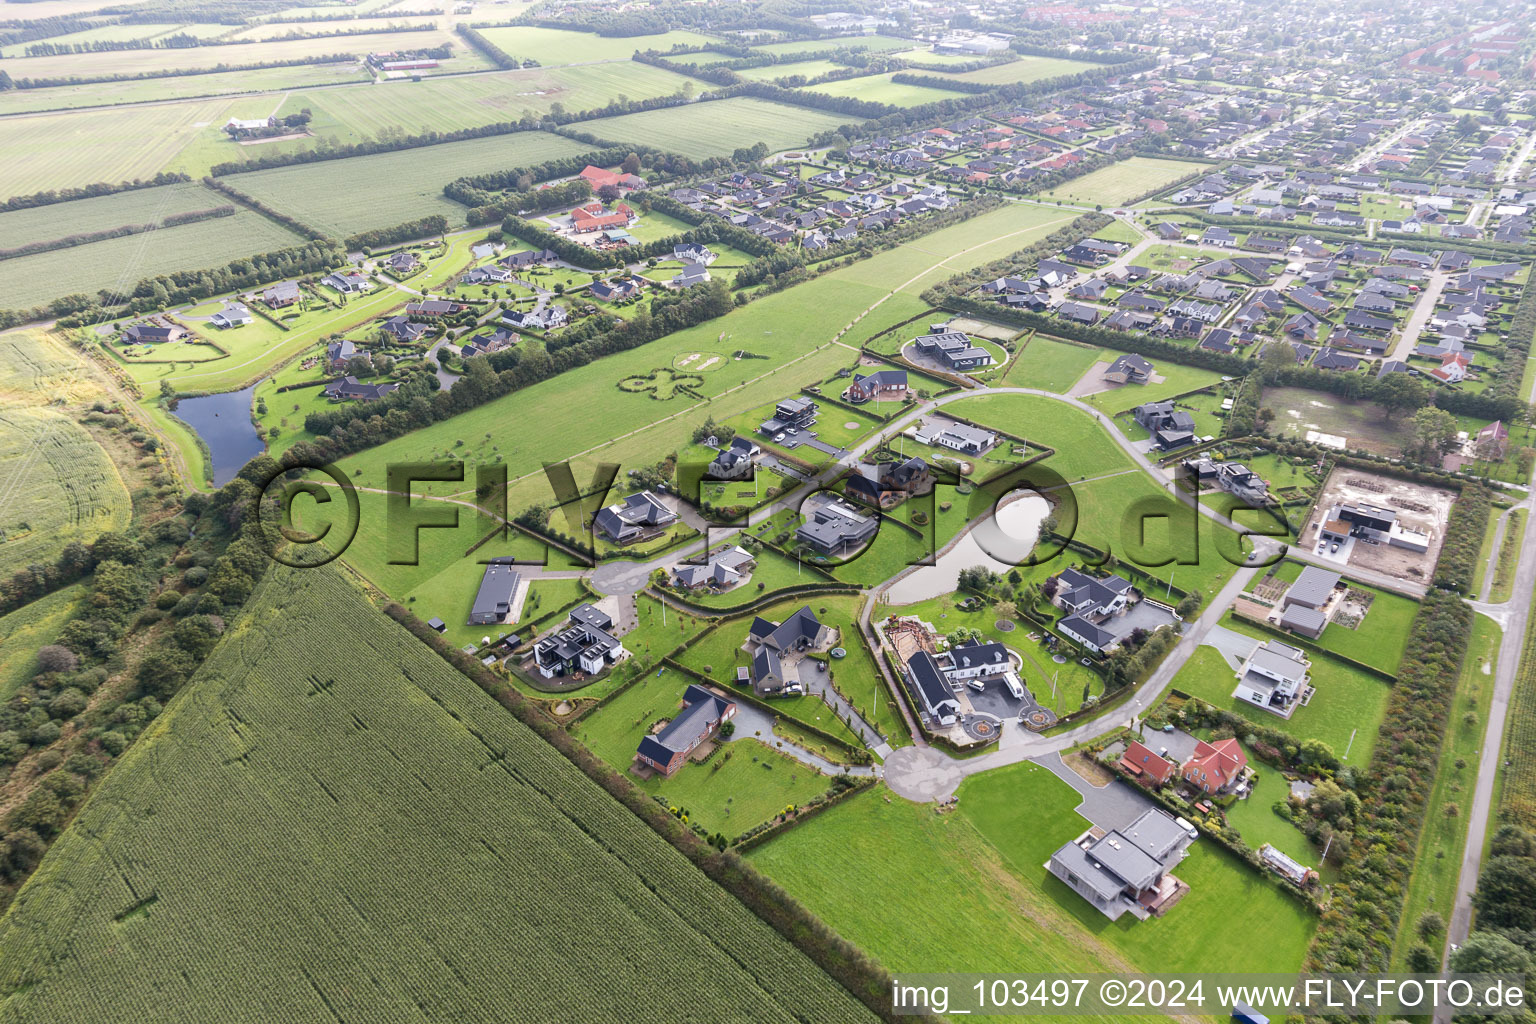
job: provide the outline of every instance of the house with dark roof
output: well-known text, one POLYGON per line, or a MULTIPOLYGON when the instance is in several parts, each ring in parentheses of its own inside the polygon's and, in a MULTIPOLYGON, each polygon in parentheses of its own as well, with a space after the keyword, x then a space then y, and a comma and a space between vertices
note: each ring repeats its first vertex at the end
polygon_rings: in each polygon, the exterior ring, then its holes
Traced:
POLYGON ((513 609, 521 578, 509 560, 493 560, 486 565, 481 582, 474 599, 468 621, 469 625, 485 625, 506 623, 513 609))
POLYGON ((913 457, 900 463, 888 462, 872 464, 861 463, 853 469, 845 479, 844 494, 876 508, 892 507, 914 494, 931 486, 932 476, 928 466, 921 458, 913 457))
POLYGON ((173 324, 167 325, 145 322, 131 324, 122 330, 122 336, 125 343, 134 344, 154 344, 178 341, 190 334, 186 329, 173 324))
POLYGON ((953 725, 957 720, 960 709, 950 682, 931 653, 920 649, 907 659, 905 674, 912 690, 917 697, 924 714, 930 722, 941 727, 953 725))
POLYGON ((746 478, 752 473, 753 460, 761 451, 760 446, 748 438, 735 436, 728 446, 721 448, 706 469, 706 477, 715 480, 733 480, 746 478))
POLYGON ((963 332, 950 330, 947 325, 931 325, 929 334, 916 338, 913 344, 918 353, 938 362, 951 371, 966 371, 990 365, 993 361, 992 356, 984 349, 973 344, 971 338, 963 332))
POLYGON ((602 508, 594 518, 594 530, 614 543, 621 545, 658 535, 678 520, 678 515, 670 509, 652 491, 647 490, 627 496, 622 502, 602 508))
POLYGON ((284 308, 298 302, 300 298, 300 290, 297 282, 287 281, 276 283, 265 290, 262 295, 263 300, 271 309, 284 308))
POLYGON ((556 632, 536 642, 534 646, 534 661, 541 675, 547 679, 578 673, 593 675, 618 661, 626 652, 621 642, 613 633, 614 626, 611 617, 590 604, 582 604, 572 610, 565 625, 556 632))
POLYGON ((819 505, 796 531, 796 539, 824 555, 843 555, 872 538, 878 530, 878 516, 870 515, 841 500, 832 500, 819 505))
POLYGON ((804 606, 779 623, 755 616, 743 647, 751 656, 751 662, 747 669, 747 678, 757 696, 775 696, 803 692, 799 675, 799 666, 805 654, 830 644, 833 632, 818 620, 808 605, 804 606))
POLYGON ((1118 384, 1146 384, 1155 373, 1155 366, 1143 357, 1134 353, 1125 353, 1118 358, 1104 371, 1103 378, 1107 381, 1118 384))
POLYGON ((908 395, 908 375, 905 369, 885 368, 866 374, 854 373, 850 386, 841 394, 844 400, 856 405, 872 401, 905 401, 908 395))
POLYGON ((326 385, 322 392, 323 396, 335 400, 353 400, 372 401, 383 397, 398 388, 398 384, 390 383, 363 384, 354 376, 348 375, 333 381, 326 385))
POLYGON ((710 554, 703 565, 680 564, 672 568, 672 578, 674 585, 680 589, 693 590, 708 589, 718 592, 728 590, 748 580, 756 561, 752 554, 740 546, 729 546, 710 554))
POLYGON ((759 425, 759 432, 770 437, 791 429, 802 430, 808 429, 815 424, 818 408, 817 403, 807 398, 796 397, 782 400, 776 403, 774 414, 759 425))
POLYGON ((410 321, 406 316, 394 316, 379 326, 381 332, 401 342, 414 342, 420 339, 427 331, 429 325, 410 321))
POLYGON ((1192 444, 1195 440, 1193 416, 1188 412, 1176 409, 1170 401, 1147 403, 1137 407, 1133 412, 1134 420, 1150 433, 1156 448, 1163 451, 1169 451, 1192 444))
POLYGON ((638 295, 642 288, 641 282, 635 278, 622 278, 614 280, 604 280, 594 281, 589 287, 589 292, 593 297, 606 302, 621 302, 638 295))
POLYGON ((1075 615, 1083 617, 1094 623, 1100 622, 1124 610, 1128 606, 1134 587, 1129 581, 1117 575, 1112 575, 1102 578, 1092 576, 1073 568, 1066 568, 1055 577, 1056 589, 1052 599, 1057 606, 1075 615))
POLYGON ((644 736, 637 749, 636 760, 652 768, 666 777, 670 777, 682 767, 693 752, 719 734, 721 726, 733 718, 737 710, 737 704, 728 698, 697 684, 690 684, 683 694, 680 710, 660 731, 644 736))

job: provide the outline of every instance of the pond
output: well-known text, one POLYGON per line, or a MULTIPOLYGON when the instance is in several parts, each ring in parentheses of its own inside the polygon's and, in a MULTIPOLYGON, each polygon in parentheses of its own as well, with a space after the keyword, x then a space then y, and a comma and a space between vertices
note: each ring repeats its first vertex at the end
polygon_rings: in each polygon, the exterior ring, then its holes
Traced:
POLYGON ((1040 525, 1050 510, 1049 502, 1037 495, 1031 494, 1013 498, 1005 497, 992 516, 981 520, 933 565, 918 568, 889 587, 883 600, 892 604, 909 604, 955 592, 960 571, 973 566, 983 565, 999 573, 1005 573, 1023 561, 1038 539, 1040 525))
POLYGON ((231 480, 249 460, 265 451, 265 445, 258 435, 252 419, 252 404, 255 385, 241 391, 179 399, 174 415, 192 428, 209 448, 214 486, 221 486, 231 480))

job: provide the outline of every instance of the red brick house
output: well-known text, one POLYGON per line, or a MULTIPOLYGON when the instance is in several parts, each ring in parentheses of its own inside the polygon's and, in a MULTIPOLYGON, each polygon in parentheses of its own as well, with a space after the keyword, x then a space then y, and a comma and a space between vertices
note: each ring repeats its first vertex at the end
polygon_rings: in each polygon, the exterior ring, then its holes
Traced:
POLYGON ((1212 795, 1226 791, 1234 784, 1247 766, 1246 755, 1236 739, 1228 738, 1214 743, 1198 742, 1192 755, 1179 769, 1183 780, 1202 793, 1212 795))
POLYGON ((607 213, 601 204, 594 202, 572 210, 571 215, 574 229, 578 232, 586 232, 626 227, 636 218, 633 211, 627 204, 619 203, 613 213, 607 213))
POLYGON ((1150 788, 1162 785, 1175 776, 1178 768, 1174 763, 1138 741, 1132 741, 1117 765, 1139 783, 1150 788))
POLYGON ((644 736, 637 750, 636 759, 653 768, 665 776, 671 776, 685 764, 690 754, 701 745, 717 735, 721 726, 735 716, 737 706, 734 702, 701 686, 689 685, 683 696, 681 710, 658 734, 644 736))

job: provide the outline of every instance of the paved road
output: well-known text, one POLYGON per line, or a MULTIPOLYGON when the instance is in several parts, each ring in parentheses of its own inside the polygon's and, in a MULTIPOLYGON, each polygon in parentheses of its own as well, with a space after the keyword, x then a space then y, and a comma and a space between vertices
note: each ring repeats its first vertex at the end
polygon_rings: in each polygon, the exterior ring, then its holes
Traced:
MULTIPOLYGON (((1515 685, 1536 587, 1536 530, 1527 529, 1522 543, 1511 600, 1499 604, 1471 601, 1472 608, 1497 620, 1504 630, 1497 659, 1492 701, 1479 757, 1476 783, 1468 816, 1467 836, 1448 928, 1448 943, 1461 945, 1469 934, 1472 918, 1471 900, 1476 887, 1493 806, 1493 793, 1498 774, 1510 699, 1515 685)), ((1450 1014, 1435 1014, 1436 1024, 1449 1024, 1450 1014)), ((1516 507, 1532 507, 1531 497, 1516 507)))

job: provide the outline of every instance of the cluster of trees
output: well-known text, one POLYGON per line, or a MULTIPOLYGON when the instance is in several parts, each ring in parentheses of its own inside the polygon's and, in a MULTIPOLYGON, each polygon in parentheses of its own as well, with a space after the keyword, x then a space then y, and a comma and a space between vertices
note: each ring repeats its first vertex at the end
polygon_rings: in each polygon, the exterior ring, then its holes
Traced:
POLYGON ((113 22, 93 19, 89 21, 71 15, 57 15, 49 17, 12 21, 8 21, 5 28, 0 29, 0 47, 16 45, 37 39, 41 39, 84 31, 113 22))
POLYGON ((352 404, 309 413, 304 428, 317 437, 314 447, 303 443, 294 447, 320 457, 336 456, 366 448, 455 415, 606 356, 637 347, 662 336, 723 315, 734 306, 729 287, 718 278, 706 285, 636 304, 623 324, 604 316, 590 317, 566 330, 559 338, 561 345, 553 351, 521 351, 518 347, 465 361, 465 373, 450 391, 435 391, 436 377, 426 373, 408 380, 399 389, 377 402, 352 404))
POLYGON ((151 178, 128 180, 116 183, 101 182, 79 187, 43 191, 25 195, 14 196, 0 203, 0 211, 9 211, 36 207, 172 184, 191 182, 191 176, 181 172, 162 172, 151 178))
POLYGON ((348 251, 369 250, 444 233, 448 230, 448 220, 443 214, 433 214, 388 228, 378 228, 352 235, 343 240, 343 245, 348 251))
POLYGON ((901 71, 892 76, 891 80, 896 83, 978 95, 992 92, 995 86, 985 82, 956 79, 905 71, 901 71))
POLYGON ((1434 585, 1467 594, 1472 585, 1487 524, 1492 508, 1492 492, 1481 484, 1464 486, 1452 506, 1444 536, 1444 541, 1433 579, 1434 585))
MULTIPOLYGON (((1477 910, 1476 929, 1450 958, 1450 970, 1466 973, 1500 973, 1529 976, 1536 961, 1536 836, 1513 824, 1505 824, 1495 834, 1490 845, 1488 860, 1483 864, 1473 902, 1477 910)), ((1418 924, 1428 956, 1419 959, 1434 964, 1430 967, 1410 966, 1415 970, 1438 970, 1439 958, 1426 944, 1432 941, 1443 942, 1444 922, 1436 915, 1425 915, 1418 924)), ((1532 999, 1527 985, 1527 1005, 1532 999)), ((1410 950, 1410 962, 1418 949, 1410 950)))
POLYGON ((128 291, 103 289, 94 297, 81 294, 64 295, 41 307, 24 310, 0 310, 0 329, 56 317, 62 327, 70 328, 99 323, 123 312, 142 313, 161 310, 171 305, 200 301, 227 292, 244 290, 276 280, 327 270, 344 262, 347 253, 332 240, 320 239, 298 246, 235 260, 221 267, 175 272, 142 279, 128 291))
POLYGON ((107 532, 88 546, 72 543, 62 557, 90 574, 90 595, 52 641, 38 650, 35 673, 0 708, 0 765, 10 765, 30 754, 35 784, 25 784, 0 824, 0 898, 7 898, 35 867, 96 778, 146 728, 219 640, 228 613, 242 602, 269 561, 265 551, 244 535, 244 513, 255 491, 248 479, 210 496, 194 495, 179 515, 160 521, 137 536, 107 532), (101 687, 125 662, 131 669, 132 688, 102 692, 101 687))
POLYGON ((35 241, 11 249, 0 249, 1 260, 72 247, 124 236, 152 231, 162 227, 169 228, 211 219, 235 215, 237 211, 233 205, 224 206, 169 215, 158 223, 127 225, 53 239, 35 241))
POLYGON ((1395 932, 1443 740, 1445 718, 1469 639, 1473 612, 1455 593, 1434 589, 1426 595, 1412 625, 1397 681, 1393 686, 1371 767, 1357 789, 1361 801, 1339 880, 1313 940, 1305 969, 1332 972, 1385 972, 1392 944, 1378 938, 1395 932))
POLYGON ((456 28, 457 33, 472 47, 478 50, 499 67, 508 70, 538 66, 538 62, 531 59, 522 61, 512 56, 491 41, 469 24, 459 23, 456 28))

